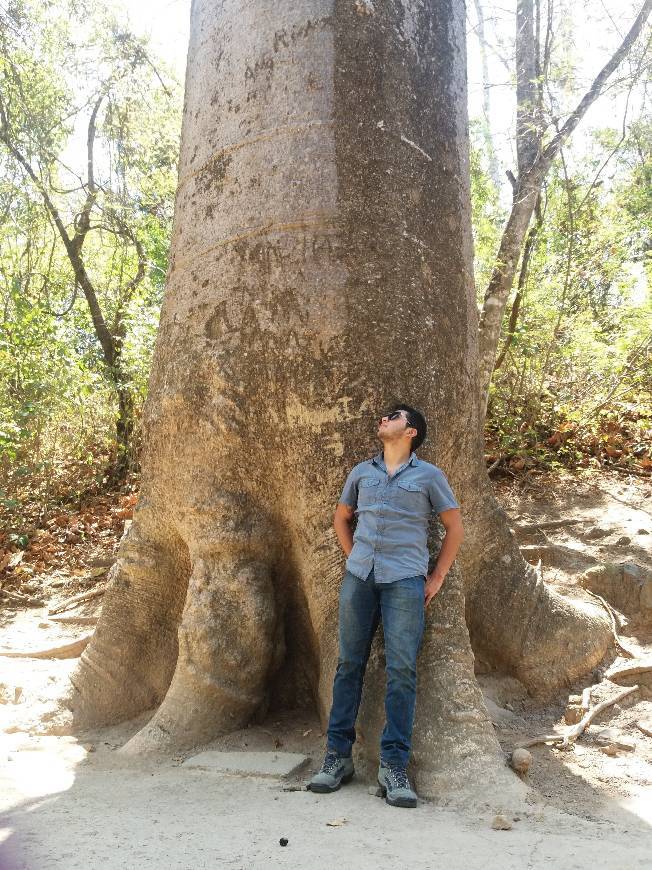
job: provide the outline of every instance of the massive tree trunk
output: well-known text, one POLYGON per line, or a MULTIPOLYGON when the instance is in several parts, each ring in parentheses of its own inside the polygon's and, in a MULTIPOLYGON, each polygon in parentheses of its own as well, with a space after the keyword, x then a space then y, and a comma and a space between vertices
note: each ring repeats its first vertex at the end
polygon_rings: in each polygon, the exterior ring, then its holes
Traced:
MULTIPOLYGON (((422 456, 445 468, 463 507, 468 537, 463 556, 429 609, 420 667, 414 751, 419 789, 424 796, 467 783, 504 784, 508 775, 474 676, 465 605, 474 642, 485 656, 517 673, 532 689, 547 690, 593 666, 606 651, 610 629, 589 604, 582 614, 547 589, 523 562, 484 472, 477 380, 477 315, 472 284, 463 5, 459 0, 379 3, 323 0, 194 0, 171 265, 146 410, 142 492, 130 532, 122 546, 100 623, 75 676, 71 705, 79 724, 117 721, 155 707, 153 718, 124 748, 131 752, 193 745, 245 724, 271 706, 314 704, 325 721, 337 658, 337 602, 343 559, 330 525, 348 467, 375 451, 376 418, 396 398, 424 408, 431 430, 422 456)), ((361 718, 362 755, 375 761, 383 713, 382 641, 379 637, 370 665, 361 718)))

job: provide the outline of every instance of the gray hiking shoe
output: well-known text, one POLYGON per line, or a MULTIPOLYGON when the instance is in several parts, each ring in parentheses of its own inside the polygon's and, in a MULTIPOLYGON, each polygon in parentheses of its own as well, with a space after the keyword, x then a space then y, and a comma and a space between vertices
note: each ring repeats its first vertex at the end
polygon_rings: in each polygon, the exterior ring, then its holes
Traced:
POLYGON ((387 803, 393 806, 412 808, 417 807, 417 795, 411 787, 405 768, 397 765, 381 762, 378 773, 378 781, 387 803))
POLYGON ((340 788, 342 783, 348 783, 352 778, 354 774, 354 765, 351 757, 340 756, 335 751, 327 750, 324 761, 320 770, 314 775, 309 784, 309 789, 314 792, 321 793, 326 793, 335 791, 340 788))

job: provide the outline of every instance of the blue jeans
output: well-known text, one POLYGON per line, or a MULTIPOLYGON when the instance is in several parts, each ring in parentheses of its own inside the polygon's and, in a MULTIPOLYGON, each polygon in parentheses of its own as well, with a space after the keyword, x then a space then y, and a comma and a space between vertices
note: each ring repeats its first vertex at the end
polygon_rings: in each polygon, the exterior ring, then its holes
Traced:
POLYGON ((377 584, 372 570, 365 581, 346 571, 341 587, 339 610, 339 655, 333 690, 333 700, 327 734, 328 748, 336 750, 341 755, 349 755, 356 737, 355 724, 361 699, 363 680, 373 638, 381 616, 383 623, 387 678, 385 702, 386 721, 381 740, 381 758, 384 762, 408 766, 416 700, 416 662, 424 627, 425 576, 415 576, 389 583, 377 584))

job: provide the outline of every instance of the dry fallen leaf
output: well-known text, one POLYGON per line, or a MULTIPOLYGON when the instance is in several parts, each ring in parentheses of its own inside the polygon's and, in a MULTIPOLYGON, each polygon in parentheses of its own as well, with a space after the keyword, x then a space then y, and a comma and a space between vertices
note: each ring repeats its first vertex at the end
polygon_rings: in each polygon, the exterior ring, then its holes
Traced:
POLYGON ((11 555, 11 556, 8 562, 8 568, 15 568, 22 560, 24 555, 24 551, 22 550, 11 555))
POLYGON ((348 820, 346 818, 342 817, 342 818, 335 819, 327 822, 326 825, 334 827, 341 826, 347 823, 348 820))

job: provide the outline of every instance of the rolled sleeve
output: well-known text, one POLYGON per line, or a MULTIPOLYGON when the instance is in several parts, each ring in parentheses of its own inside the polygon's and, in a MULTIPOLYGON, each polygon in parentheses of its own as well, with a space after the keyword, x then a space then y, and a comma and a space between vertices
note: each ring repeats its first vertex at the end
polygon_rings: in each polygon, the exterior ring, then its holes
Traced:
POLYGON ((451 509, 459 509, 459 505, 444 474, 439 471, 433 474, 429 483, 428 492, 433 511, 438 514, 451 509))
POLYGON ((359 475, 356 468, 353 468, 349 474, 346 481, 341 495, 339 499, 339 503, 344 504, 354 509, 357 507, 358 497, 358 491, 359 475))

